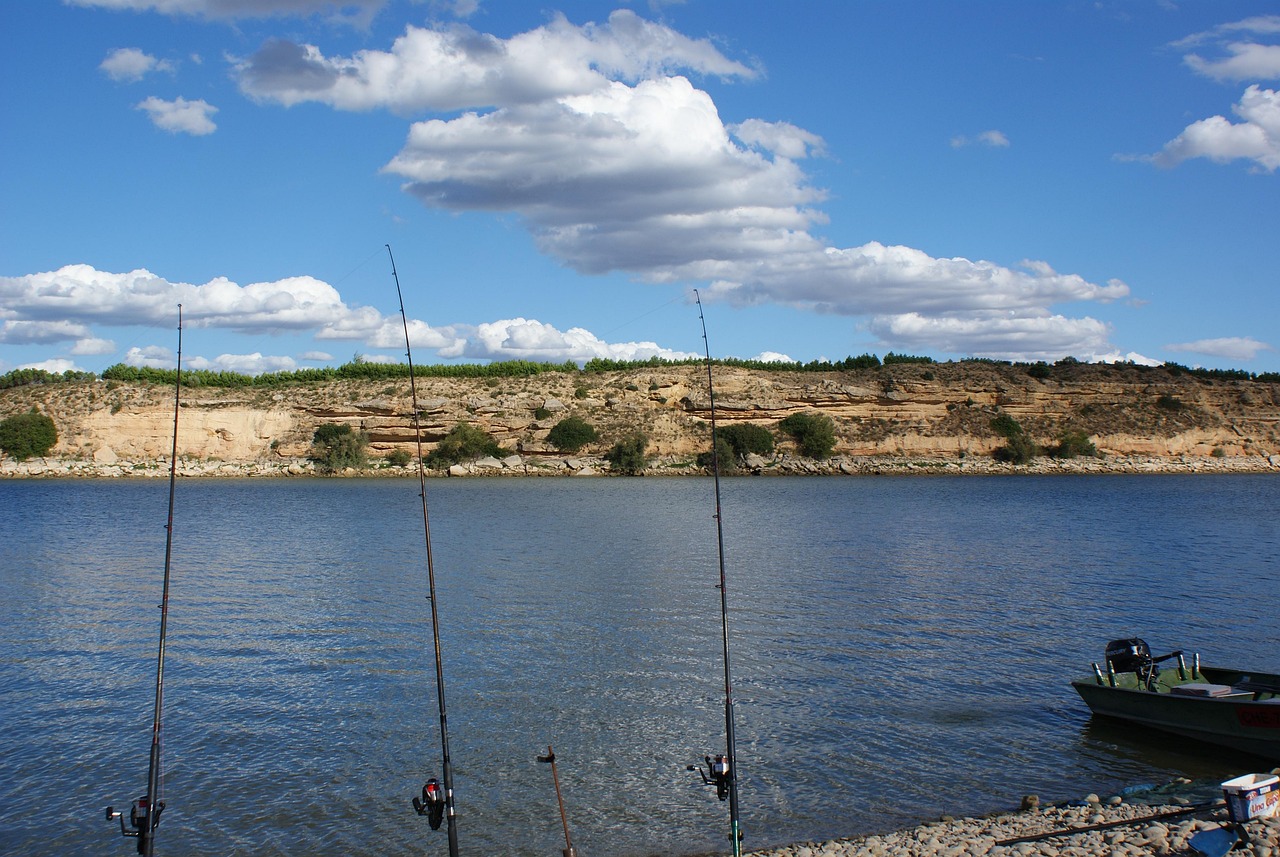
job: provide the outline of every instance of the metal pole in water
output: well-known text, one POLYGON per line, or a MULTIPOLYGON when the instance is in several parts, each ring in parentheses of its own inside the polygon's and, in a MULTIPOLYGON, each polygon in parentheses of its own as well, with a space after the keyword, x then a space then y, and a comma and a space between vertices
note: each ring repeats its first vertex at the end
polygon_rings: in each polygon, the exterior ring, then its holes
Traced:
MULTIPOLYGON (((443 668, 434 569, 422 448, 420 416, 416 394, 416 384, 407 322, 402 293, 391 248, 388 243, 386 247, 391 262, 404 330, 412 400, 420 493, 425 543, 428 586, 428 598, 431 604, 431 613, 442 757, 442 770, 444 794, 444 813, 447 823, 449 857, 458 857, 459 851, 453 788, 453 777, 449 746, 443 668)), ((424 786, 424 797, 429 790, 424 786)), ((428 814, 419 809, 420 814, 428 814)))
POLYGON ((552 746, 548 745, 547 755, 538 757, 538 762, 550 763, 556 795, 564 833, 566 846, 563 850, 564 857, 576 857, 577 853, 572 844, 566 813, 559 782, 555 756, 552 746))

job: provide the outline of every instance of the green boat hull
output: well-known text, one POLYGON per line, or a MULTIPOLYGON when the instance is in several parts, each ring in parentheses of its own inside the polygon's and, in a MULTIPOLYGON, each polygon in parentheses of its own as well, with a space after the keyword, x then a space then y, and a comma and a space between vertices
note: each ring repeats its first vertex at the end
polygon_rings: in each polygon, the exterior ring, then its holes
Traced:
POLYGON ((1113 718, 1254 755, 1275 763, 1280 761, 1280 675, 1205 667, 1195 677, 1181 677, 1176 669, 1162 671, 1153 691, 1141 688, 1133 673, 1118 674, 1114 688, 1106 676, 1100 683, 1096 678, 1072 681, 1072 685, 1095 715, 1113 718), (1173 689, 1192 682, 1233 687, 1231 695, 1218 697, 1186 695, 1173 689))

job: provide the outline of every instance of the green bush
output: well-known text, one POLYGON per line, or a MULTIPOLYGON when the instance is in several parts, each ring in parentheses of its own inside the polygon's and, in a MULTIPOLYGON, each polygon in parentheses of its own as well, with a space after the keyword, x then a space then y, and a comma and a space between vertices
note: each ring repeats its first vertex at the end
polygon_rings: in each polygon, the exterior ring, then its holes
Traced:
POLYGON ((534 409, 534 418, 539 421, 547 419, 551 416, 552 412, 544 407, 540 406, 534 409))
POLYGON ((793 414, 778 422, 778 428, 794 440, 800 453, 807 457, 819 460, 829 458, 835 446, 835 429, 833 421, 826 414, 804 412, 793 414))
POLYGON ((577 416, 569 416, 558 422, 549 432, 547 438, 548 442, 561 451, 568 452, 577 452, 589 443, 594 442, 598 436, 595 428, 577 416))
POLYGON ((485 456, 497 456, 502 454, 503 450, 486 432, 464 421, 457 424, 427 457, 427 462, 435 467, 446 466, 476 459, 485 456))
POLYGON ((721 434, 717 433, 715 448, 716 455, 714 459, 711 451, 700 453, 697 457, 696 462, 698 466, 711 471, 714 466, 718 465, 720 472, 730 472, 737 469, 737 458, 733 448, 721 434))
POLYGON ((1032 377, 1038 379, 1048 379, 1052 374, 1052 370, 1050 366, 1043 361, 1039 361, 1027 367, 1027 374, 1032 377))
POLYGON ((767 455, 773 452, 775 444, 774 434, 764 426, 751 423, 736 423, 718 429, 716 434, 730 446, 734 458, 739 458, 749 454, 767 455))
POLYGON ((57 432, 55 423, 51 418, 38 412, 33 408, 30 412, 9 417, 0 422, 0 449, 17 460, 22 461, 32 457, 43 457, 57 442, 57 432))
POLYGON ((645 454, 648 439, 644 434, 636 433, 623 440, 616 443, 613 447, 604 457, 611 464, 613 469, 625 475, 641 475, 646 467, 647 461, 645 454))
POLYGON ((1161 409, 1173 412, 1177 412, 1183 410, 1186 406, 1181 400, 1174 396, 1166 394, 1160 396, 1156 402, 1156 406, 1161 409))
POLYGON ((390 466, 399 467, 407 467, 413 460, 413 456, 408 451, 401 448, 396 448, 389 453, 386 457, 386 461, 390 466))
POLYGON ((1006 446, 994 450, 993 457, 998 461, 1021 465, 1030 463, 1037 454, 1038 449, 1034 442, 1024 434, 1019 434, 1010 438, 1006 446))
POLYGON ((1097 453, 1096 447, 1089 439, 1085 432, 1077 430, 1073 431, 1069 430, 1063 432, 1056 447, 1051 451, 1051 455, 1056 458, 1071 458, 1079 456, 1090 457, 1095 457, 1097 453))
POLYGON ((319 425, 313 436, 311 453, 310 457, 322 471, 333 472, 347 468, 364 468, 367 464, 367 448, 368 438, 364 433, 355 431, 349 424, 330 424, 319 425))
POLYGON ((1006 413, 1002 413, 994 417, 990 422, 991 429, 1001 436, 1010 439, 1014 438, 1023 434, 1023 430, 1020 424, 1012 417, 1006 413))

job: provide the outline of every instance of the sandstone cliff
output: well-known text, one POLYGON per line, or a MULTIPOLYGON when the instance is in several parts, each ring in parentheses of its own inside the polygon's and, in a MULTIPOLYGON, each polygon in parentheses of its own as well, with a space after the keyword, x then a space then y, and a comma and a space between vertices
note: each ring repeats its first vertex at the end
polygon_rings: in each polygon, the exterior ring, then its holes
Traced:
MULTIPOLYGON (((746 420, 769 427, 791 413, 814 410, 829 415, 837 425, 837 459, 971 461, 985 459, 1005 441, 990 428, 993 415, 1007 412, 1039 443, 1050 446, 1066 430, 1085 432, 1103 456, 1252 463, 1246 470, 1280 466, 1280 383, 1208 378, 1162 368, 1095 365, 1056 366, 1044 377, 1034 377, 1023 367, 978 362, 903 364, 843 372, 764 371, 715 366, 717 418, 723 424, 746 420)), ((549 429, 573 413, 598 428, 601 440, 585 454, 599 454, 628 433, 639 430, 649 436, 651 454, 677 467, 708 447, 710 407, 704 366, 669 366, 614 372, 553 372, 522 378, 453 379, 419 378, 418 401, 427 450, 463 419, 489 432, 504 447, 528 462, 564 458, 545 442, 549 429)), ((338 381, 270 389, 183 388, 178 453, 185 460, 243 465, 305 461, 314 430, 322 423, 347 423, 367 433, 375 459, 398 447, 412 451, 414 434, 408 381, 366 382, 338 381)), ((0 391, 0 417, 36 408, 54 418, 60 439, 51 455, 62 461, 149 468, 169 454, 173 421, 171 387, 107 381, 32 385, 0 391)))

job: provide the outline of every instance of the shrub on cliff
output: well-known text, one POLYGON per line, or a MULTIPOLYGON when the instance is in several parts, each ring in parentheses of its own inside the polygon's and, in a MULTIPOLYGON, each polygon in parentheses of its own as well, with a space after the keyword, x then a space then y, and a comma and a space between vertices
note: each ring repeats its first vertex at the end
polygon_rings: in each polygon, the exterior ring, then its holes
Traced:
POLYGON ((57 442, 57 433, 54 421, 46 415, 39 413, 33 408, 30 412, 9 417, 0 422, 0 449, 17 460, 22 461, 28 458, 44 456, 57 442))
POLYGON ((364 433, 355 431, 349 424, 321 424, 316 430, 313 436, 311 458, 322 471, 333 472, 347 468, 364 468, 367 464, 367 437, 364 433))
POLYGON ((636 433, 623 440, 616 443, 604 457, 611 465, 613 469, 624 475, 641 475, 646 467, 647 461, 645 453, 648 441, 647 437, 641 433, 636 433))
POLYGON ((991 429, 1008 440, 1006 445, 993 451, 992 456, 997 461, 1016 464, 1028 464, 1040 451, 1036 444, 1026 435, 1021 426, 1014 418, 1004 412, 990 420, 991 429))
POLYGON ((778 428, 792 438, 801 454, 809 458, 822 460, 830 457, 835 445, 835 427, 831 418, 822 413, 794 413, 778 422, 778 428))
POLYGON ((458 423, 427 457, 427 463, 434 467, 447 466, 488 456, 499 456, 504 450, 483 430, 464 421, 458 423))
POLYGON ((737 458, 733 448, 720 433, 717 433, 714 458, 711 451, 700 453, 696 460, 697 465, 710 471, 718 465, 720 472, 731 472, 737 470, 737 458))
POLYGON ((993 451, 993 458, 998 461, 1020 465, 1030 463, 1039 452, 1037 445, 1025 434, 1020 434, 1010 438, 1006 445, 993 451))
POLYGON ((572 453, 578 451, 588 444, 598 439, 597 431, 593 426, 580 418, 575 416, 569 416, 558 422, 548 433, 547 440, 558 450, 572 453))
POLYGON ((1079 456, 1092 457, 1097 455, 1096 447, 1089 439, 1085 432, 1077 430, 1073 431, 1069 430, 1063 432, 1060 437, 1058 445, 1051 450, 1050 454, 1056 458, 1071 458, 1079 456))
POLYGON ((1010 439, 1014 438, 1023 434, 1023 430, 1020 424, 1012 417, 1006 413, 1002 413, 991 419, 990 424, 991 429, 1001 436, 1010 439))
POLYGON ((750 423, 736 423, 717 429, 717 436, 729 444, 734 456, 739 458, 749 454, 766 455, 773 452, 775 444, 774 434, 763 426, 750 423))

